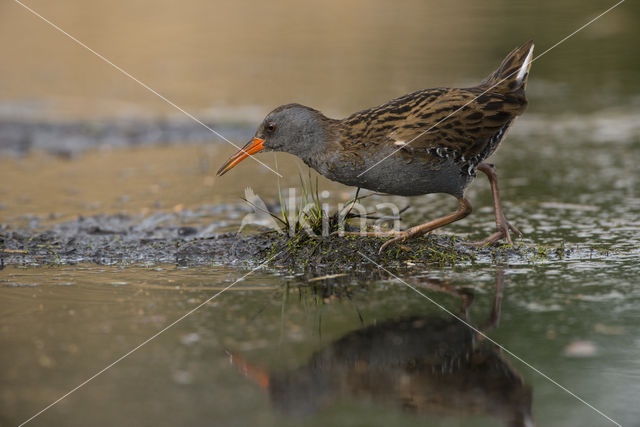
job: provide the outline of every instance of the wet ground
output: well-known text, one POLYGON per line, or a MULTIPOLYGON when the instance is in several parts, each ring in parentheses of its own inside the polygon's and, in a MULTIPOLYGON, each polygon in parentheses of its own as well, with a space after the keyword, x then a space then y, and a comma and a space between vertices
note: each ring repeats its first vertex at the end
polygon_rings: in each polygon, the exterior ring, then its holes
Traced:
MULTIPOLYGON (((247 161, 220 179, 214 172, 235 149, 11 1, 0 11, 0 213, 0 425, 82 426, 87 425, 432 426, 638 426, 640 386, 640 192, 640 93, 637 3, 626 2, 535 62, 528 87, 529 111, 519 119, 492 160, 497 166, 507 218, 525 234, 513 248, 468 248, 459 241, 484 239, 495 227, 488 183, 482 175, 467 190, 475 211, 463 220, 379 256, 380 239, 332 237, 292 241, 268 228, 270 220, 241 199, 255 193, 273 213, 279 211, 278 189, 295 200, 308 169, 289 154, 265 154, 259 158, 284 176, 280 179, 256 162, 247 161)), ((30 6, 239 145, 249 139, 262 116, 277 104, 300 101, 338 117, 424 87, 473 84, 493 69, 509 49, 533 37, 539 54, 613 4, 597 1, 489 2, 325 2, 320 10, 315 3, 176 2, 149 9, 147 2, 50 2, 31 0, 30 6)), ((367 210, 393 214, 381 202, 403 207, 403 228, 454 210, 455 199, 442 195, 406 198, 372 195, 362 201, 367 210)), ((319 199, 333 211, 354 196, 354 189, 319 178, 319 199)))

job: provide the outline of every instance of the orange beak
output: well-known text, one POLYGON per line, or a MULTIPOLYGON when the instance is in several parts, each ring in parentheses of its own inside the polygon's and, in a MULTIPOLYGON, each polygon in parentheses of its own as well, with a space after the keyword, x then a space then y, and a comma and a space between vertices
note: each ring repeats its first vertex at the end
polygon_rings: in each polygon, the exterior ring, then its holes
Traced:
POLYGON ((266 140, 255 137, 228 159, 225 163, 217 172, 218 177, 223 175, 247 157, 255 154, 264 149, 263 144, 266 140))

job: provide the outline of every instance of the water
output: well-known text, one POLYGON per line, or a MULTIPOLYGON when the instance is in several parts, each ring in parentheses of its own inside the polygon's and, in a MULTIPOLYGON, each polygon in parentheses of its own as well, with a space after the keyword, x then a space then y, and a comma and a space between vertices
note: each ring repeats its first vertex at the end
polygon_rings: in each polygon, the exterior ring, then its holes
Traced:
MULTIPOLYGON (((534 63, 529 86, 530 110, 517 122, 495 157, 507 217, 526 234, 520 243, 541 248, 538 259, 429 269, 418 266, 400 274, 402 281, 382 271, 320 279, 278 270, 258 269, 31 421, 30 425, 422 425, 465 426, 522 425, 531 418, 536 425, 597 426, 614 424, 531 368, 537 369, 622 425, 638 425, 640 323, 639 316, 640 195, 638 189, 640 150, 637 4, 628 2, 534 63), (571 249, 567 257, 553 261, 543 255, 562 247, 571 249), (443 308, 465 319, 477 332, 463 325, 443 308), (509 351, 493 346, 483 333, 509 351)), ((289 2, 254 4, 196 2, 151 9, 143 2, 61 6, 35 1, 29 5, 196 115, 239 127, 237 142, 247 141, 261 116, 279 103, 298 101, 340 116, 422 87, 474 83, 488 73, 512 47, 534 37, 538 54, 611 5, 606 2, 502 2, 435 4, 327 3, 321 8, 289 2)), ((128 266, 83 264, 72 266, 5 265, 0 274, 0 426, 20 424, 249 272, 238 268, 211 266, 184 269, 165 264, 128 266)), ((195 211, 183 223, 213 233, 236 230, 247 211, 240 199, 249 186, 269 204, 276 204, 277 177, 250 160, 218 179, 214 173, 234 148, 223 144, 168 144, 114 149, 105 146, 66 158, 38 152, 0 158, 0 235, 21 228, 44 230, 82 215, 126 213, 144 219, 156 214, 195 211)), ((176 116, 170 107, 49 28, 13 2, 0 6, 0 45, 7 59, 0 66, 0 111, 4 117, 47 120, 176 116)), ((490 190, 482 176, 467 191, 475 213, 443 231, 482 239, 494 229, 490 190)), ((449 196, 435 196, 368 199, 412 205, 403 218, 405 226, 442 214, 456 205, 449 196)), ((282 187, 297 186, 306 169, 290 155, 277 155, 282 187)), ((353 196, 353 189, 321 179, 320 184, 332 206, 353 196)), ((273 154, 260 159, 275 168, 273 154)))
MULTIPOLYGON (((539 425, 606 425, 597 414, 504 352, 493 376, 465 367, 467 353, 494 355, 495 348, 477 337, 473 342, 470 330, 398 281, 383 278, 365 281, 351 276, 312 282, 305 278, 256 272, 104 373, 34 421, 45 425, 94 424, 154 425, 193 424, 216 421, 226 425, 251 423, 259 425, 388 424, 418 425, 429 419, 436 425, 494 425, 508 413, 528 410, 539 425), (425 327, 414 333, 411 344, 426 343, 417 349, 388 338, 397 348, 382 346, 380 334, 407 334, 401 319, 418 319, 425 327), (230 363, 227 350, 269 379, 275 391, 283 380, 283 393, 269 392, 259 385, 259 375, 246 376, 230 363), (316 352, 325 352, 322 363, 310 363, 316 352), (288 374, 304 378, 287 382, 288 374), (498 378, 511 386, 498 387, 498 378), (469 390, 471 381, 479 383, 469 390)), ((56 399, 240 277, 242 272, 227 269, 127 268, 82 266, 35 269, 5 268, 2 285, 3 345, 2 360, 3 412, 8 425, 20 421, 56 399)), ((470 324, 487 331, 488 336, 625 425, 632 421, 637 394, 638 292, 631 277, 613 279, 597 262, 579 261, 564 265, 506 268, 499 327, 485 330, 494 302, 497 271, 426 272, 405 280, 450 311, 460 313, 461 296, 437 291, 443 279, 475 296, 468 315, 470 324), (566 353, 581 341, 589 341, 582 358, 566 353)))

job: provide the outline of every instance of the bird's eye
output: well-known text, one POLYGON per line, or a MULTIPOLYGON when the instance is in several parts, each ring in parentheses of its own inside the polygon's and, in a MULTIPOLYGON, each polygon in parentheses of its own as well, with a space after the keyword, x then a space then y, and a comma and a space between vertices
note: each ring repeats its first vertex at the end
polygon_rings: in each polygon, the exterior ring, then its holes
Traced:
POLYGON ((266 125, 266 130, 270 132, 274 132, 276 128, 275 124, 274 123, 270 123, 266 125))

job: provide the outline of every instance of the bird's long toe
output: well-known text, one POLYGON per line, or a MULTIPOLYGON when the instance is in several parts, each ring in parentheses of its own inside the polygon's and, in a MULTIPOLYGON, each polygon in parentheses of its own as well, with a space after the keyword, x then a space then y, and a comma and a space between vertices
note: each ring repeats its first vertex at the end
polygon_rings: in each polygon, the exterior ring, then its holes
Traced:
POLYGON ((403 242, 407 240, 410 236, 411 235, 407 232, 397 232, 400 234, 399 236, 389 240, 382 245, 379 249, 378 254, 382 254, 385 249, 389 246, 395 243, 399 242, 403 242))
POLYGON ((461 242, 461 244, 469 246, 477 247, 481 247, 490 245, 505 238, 505 233, 501 232, 496 232, 484 239, 479 241, 461 242))
POLYGON ((480 247, 484 246, 491 245, 502 240, 506 240, 507 244, 513 246, 514 244, 510 232, 512 232, 519 237, 523 236, 521 232, 514 226, 505 220, 505 221, 497 225, 497 231, 486 238, 482 240, 478 241, 470 242, 463 242, 463 244, 471 246, 480 247))
POLYGON ((507 225, 509 229, 510 230, 515 233, 518 237, 522 238, 523 237, 523 233, 517 228, 508 222, 507 221, 507 225))

